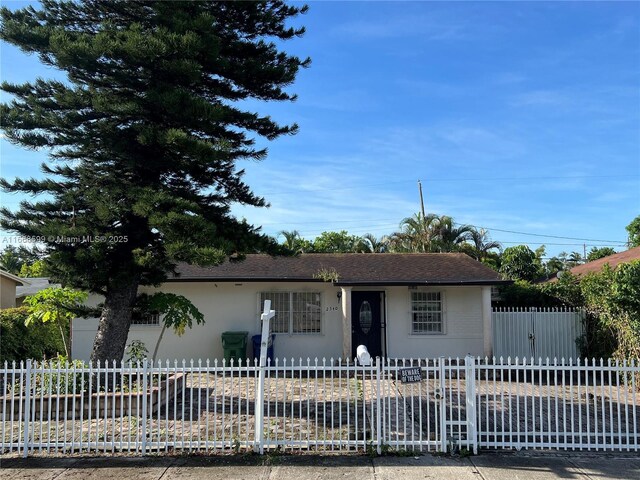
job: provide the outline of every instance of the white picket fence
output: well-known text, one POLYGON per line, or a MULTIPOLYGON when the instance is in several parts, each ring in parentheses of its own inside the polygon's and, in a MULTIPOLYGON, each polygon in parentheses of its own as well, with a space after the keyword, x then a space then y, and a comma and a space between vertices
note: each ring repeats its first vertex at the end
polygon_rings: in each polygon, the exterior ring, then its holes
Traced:
POLYGON ((493 327, 493 345, 495 357, 528 358, 571 358, 576 359, 580 357, 577 340, 584 333, 584 312, 578 309, 568 308, 502 307, 493 309, 492 315, 493 327))
POLYGON ((163 362, 92 367, 27 363, 5 365, 0 371, 0 451, 24 454, 89 452, 94 453, 128 452, 141 454, 171 452, 265 450, 296 451, 381 451, 386 448, 444 452, 463 448, 475 452, 479 448, 552 448, 556 449, 640 451, 640 366, 637 362, 501 360, 469 357, 462 359, 376 359, 375 365, 363 366, 339 360, 281 360, 262 368, 254 362, 163 362), (413 383, 402 383, 403 374, 413 374, 413 383))

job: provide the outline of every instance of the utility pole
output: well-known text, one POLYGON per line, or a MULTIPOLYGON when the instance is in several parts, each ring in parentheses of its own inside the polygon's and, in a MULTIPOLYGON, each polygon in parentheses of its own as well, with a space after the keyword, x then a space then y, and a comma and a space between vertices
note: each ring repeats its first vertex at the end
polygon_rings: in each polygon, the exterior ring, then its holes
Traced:
POLYGON ((586 260, 587 254, 586 247, 586 243, 584 243, 583 246, 583 254, 584 252, 583 258, 584 262, 588 261, 586 260))
POLYGON ((423 219, 423 222, 426 218, 425 211, 424 202, 423 198, 422 185, 420 180, 418 180, 419 192, 420 195, 421 211, 423 219))

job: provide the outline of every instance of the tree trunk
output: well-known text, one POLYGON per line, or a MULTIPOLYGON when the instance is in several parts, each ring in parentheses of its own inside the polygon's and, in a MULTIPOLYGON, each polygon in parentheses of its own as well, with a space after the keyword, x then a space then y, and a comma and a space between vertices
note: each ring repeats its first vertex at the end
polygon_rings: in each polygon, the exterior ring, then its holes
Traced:
POLYGON ((71 353, 69 350, 68 344, 66 340, 66 336, 63 328, 61 324, 59 319, 58 318, 57 323, 63 344, 66 358, 70 361, 71 359, 71 353))
POLYGON ((139 279, 136 275, 122 280, 118 285, 111 286, 107 291, 91 356, 91 361, 94 365, 99 361, 103 364, 108 361, 111 365, 114 359, 119 365, 123 358, 131 322, 132 310, 137 294, 139 279))
POLYGON ((156 344, 154 350, 152 357, 152 361, 155 362, 158 350, 165 331, 166 329, 166 324, 163 324, 163 326, 156 344))

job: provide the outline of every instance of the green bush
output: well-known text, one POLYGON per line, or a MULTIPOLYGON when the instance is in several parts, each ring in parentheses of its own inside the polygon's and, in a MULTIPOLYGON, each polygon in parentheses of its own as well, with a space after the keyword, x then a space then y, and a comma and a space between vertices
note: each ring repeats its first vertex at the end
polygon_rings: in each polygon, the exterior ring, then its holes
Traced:
POLYGON ((593 272, 581 277, 576 277, 567 272, 563 273, 556 282, 534 284, 524 281, 518 281, 500 289, 501 299, 495 306, 536 307, 563 306, 572 306, 582 308, 586 312, 585 325, 585 334, 577 341, 582 356, 597 358, 636 359, 640 357, 640 261, 635 260, 611 269, 607 264, 600 272, 593 272))
MULTIPOLYGON (((28 327, 24 324, 29 314, 29 309, 24 307, 0 310, 0 363, 31 359, 40 360, 52 358, 57 358, 58 353, 64 353, 64 344, 58 326, 52 322, 47 323, 35 322, 28 327)), ((69 328, 68 323, 65 328, 69 328)))
POLYGON ((58 355, 57 357, 43 362, 34 364, 34 371, 32 388, 36 394, 45 394, 49 393, 56 394, 63 394, 82 393, 82 387, 87 388, 88 382, 85 373, 86 364, 80 360, 75 360, 71 361, 66 357, 62 355, 58 355), (76 372, 72 372, 75 366, 76 372), (39 371, 40 367, 44 370, 39 371))

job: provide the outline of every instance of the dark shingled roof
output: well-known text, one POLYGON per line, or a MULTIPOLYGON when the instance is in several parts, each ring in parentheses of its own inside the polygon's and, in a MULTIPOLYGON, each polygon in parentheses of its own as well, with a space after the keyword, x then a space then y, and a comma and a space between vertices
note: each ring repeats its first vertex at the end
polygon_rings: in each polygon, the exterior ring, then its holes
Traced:
POLYGON ((319 272, 335 270, 339 276, 336 285, 493 285, 511 282, 501 280, 497 272, 466 255, 461 253, 399 254, 304 254, 294 257, 273 257, 266 255, 247 255, 245 261, 228 261, 216 267, 201 267, 184 264, 178 265, 175 275, 167 281, 231 281, 242 282, 269 281, 319 282, 324 280, 317 278, 319 272))

